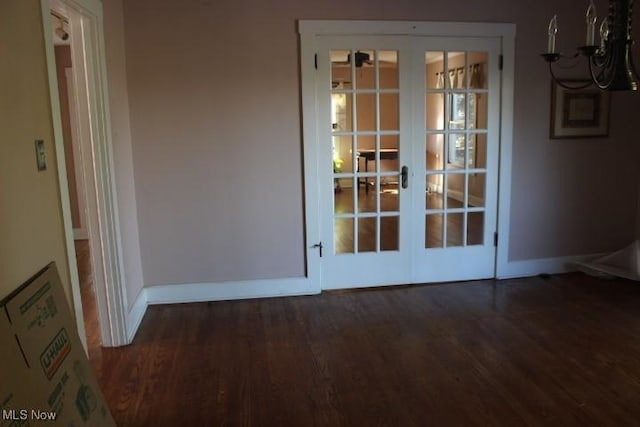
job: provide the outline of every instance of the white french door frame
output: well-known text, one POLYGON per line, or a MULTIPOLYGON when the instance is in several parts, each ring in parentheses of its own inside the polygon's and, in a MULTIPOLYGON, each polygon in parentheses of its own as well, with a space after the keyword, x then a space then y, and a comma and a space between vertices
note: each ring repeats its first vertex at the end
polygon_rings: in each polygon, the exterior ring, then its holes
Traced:
POLYGON ((363 21, 313 21, 301 20, 298 25, 301 47, 301 63, 305 197, 306 239, 308 249, 307 256, 307 276, 320 288, 322 281, 322 261, 320 253, 314 245, 321 242, 321 238, 320 173, 317 160, 320 154, 320 130, 317 122, 319 101, 316 89, 316 77, 318 46, 320 37, 333 36, 412 36, 490 38, 499 38, 501 46, 501 60, 499 126, 498 132, 499 148, 497 219, 497 241, 494 276, 499 278, 508 265, 512 151, 514 88, 515 24, 489 23, 431 22, 363 21))

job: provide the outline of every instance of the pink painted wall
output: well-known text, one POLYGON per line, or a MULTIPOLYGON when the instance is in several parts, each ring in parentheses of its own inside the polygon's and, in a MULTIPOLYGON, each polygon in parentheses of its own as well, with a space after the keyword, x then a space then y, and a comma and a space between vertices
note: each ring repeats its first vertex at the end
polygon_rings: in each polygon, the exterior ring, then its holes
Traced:
POLYGON ((3 0, 0 4, 0 78, 2 84, 0 92, 0 300, 6 296, 52 261, 56 262, 68 303, 72 307, 71 283, 67 256, 51 113, 41 7, 39 1, 3 0), (37 171, 34 144, 36 138, 44 140, 47 168, 43 171, 37 171))
MULTIPOLYGON (((547 47, 541 38, 534 46, 525 41, 533 36, 530 29, 540 9, 557 11, 562 27, 559 49, 566 52, 584 43, 584 19, 577 15, 575 1, 549 2, 551 6, 536 5, 535 10, 530 10, 531 18, 518 27, 518 45, 516 73, 515 126, 511 215, 511 259, 528 259, 607 252, 624 246, 633 239, 637 206, 638 183, 637 148, 640 135, 639 129, 629 125, 637 119, 640 97, 638 93, 624 92, 612 94, 610 132, 609 138, 549 140, 550 82, 544 71, 545 67, 534 53, 547 47)), ((596 5, 601 15, 607 10, 607 2, 598 1, 596 5)), ((636 7, 633 19, 637 22, 640 15, 636 7)), ((636 58, 640 54, 636 46, 636 58)), ((541 31, 536 29, 536 37, 541 31)))
MULTIPOLYGON (((637 218, 638 173, 632 154, 639 132, 628 124, 640 105, 637 94, 616 94, 613 100, 611 137, 603 139, 565 141, 548 139, 550 84, 546 66, 537 54, 546 48, 546 27, 551 14, 558 13, 560 20, 559 48, 566 51, 582 42, 584 5, 576 6, 576 1, 540 1, 532 8, 529 3, 495 0, 481 2, 459 1, 453 9, 450 2, 403 0, 392 2, 377 0, 274 1, 142 0, 124 2, 126 63, 131 125, 133 165, 143 272, 146 285, 193 282, 277 278, 304 275, 304 237, 299 58, 299 46, 295 23, 300 19, 351 19, 507 22, 517 24, 513 163, 510 243, 510 259, 517 260, 601 252, 620 247, 633 237, 637 218)), ((596 2, 601 13, 607 9, 604 1, 596 2)))

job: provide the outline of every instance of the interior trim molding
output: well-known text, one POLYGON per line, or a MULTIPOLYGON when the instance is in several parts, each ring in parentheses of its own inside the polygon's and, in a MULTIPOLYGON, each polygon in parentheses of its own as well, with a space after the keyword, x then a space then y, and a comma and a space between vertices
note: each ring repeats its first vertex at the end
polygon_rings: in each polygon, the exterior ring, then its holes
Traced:
MULTIPOLYGON (((321 294, 321 292, 310 278, 283 278, 275 279, 223 282, 185 283, 181 284, 157 285, 145 287, 138 296, 127 317, 128 335, 129 343, 133 340, 140 326, 147 309, 151 305, 189 303, 222 301, 261 298, 297 296, 321 294)), ((510 262, 504 266, 498 279, 507 279, 529 277, 541 274, 557 274, 578 271, 574 263, 586 261, 604 255, 602 254, 584 255, 514 261, 510 262)))
POLYGON ((252 280, 246 281, 199 283, 192 283, 148 286, 144 290, 148 305, 184 303, 203 302, 257 298, 311 295, 321 293, 309 278, 284 278, 282 279, 252 280))
MULTIPOLYGON (((104 44, 102 2, 98 0, 61 0, 62 4, 69 8, 74 80, 79 90, 75 92, 76 102, 83 107, 78 109, 82 151, 91 158, 84 161, 82 166, 87 192, 87 224, 91 245, 93 274, 102 345, 108 348, 129 344, 127 340, 127 306, 119 224, 113 166, 113 159, 104 44), (74 44, 85 49, 73 50, 74 44)), ((48 0, 40 0, 45 46, 45 53, 49 85, 50 105, 52 116, 60 195, 74 309, 79 334, 86 349, 86 334, 84 326, 72 222, 63 142, 56 66, 50 15, 51 5, 48 0)))
MULTIPOLYGON (((145 287, 138 296, 128 316, 128 322, 129 340, 132 340, 149 305, 189 303, 262 298, 313 295, 321 293, 309 278, 283 278, 277 279, 221 282, 186 283, 180 284, 156 285, 145 287)), ((541 274, 557 274, 577 271, 575 263, 586 261, 604 255, 602 254, 584 255, 512 261, 505 265, 497 279, 507 279, 529 277, 541 274)))
POLYGON ((503 265, 499 275, 497 275, 497 279, 506 279, 530 277, 542 274, 558 274, 579 271, 576 267, 575 263, 580 262, 584 262, 605 255, 603 254, 592 254, 588 255, 583 255, 548 258, 515 261, 511 261, 503 265))
POLYGON ((390 35, 422 35, 442 37, 451 36, 461 37, 470 36, 492 36, 514 38, 516 34, 515 24, 507 23, 452 22, 444 21, 378 21, 356 20, 299 20, 298 25, 298 33, 314 35, 320 34, 327 35, 379 34, 390 35))
POLYGON ((146 289, 143 288, 138 295, 133 305, 129 311, 126 318, 127 326, 127 339, 130 344, 133 341, 143 319, 149 304, 148 303, 148 299, 146 289))
POLYGON ((511 191, 512 173, 514 121, 515 79, 515 24, 513 30, 513 37, 502 37, 502 63, 501 110, 500 137, 498 205, 498 218, 496 227, 497 239, 495 274, 497 278, 502 277, 508 269, 510 248, 511 191))

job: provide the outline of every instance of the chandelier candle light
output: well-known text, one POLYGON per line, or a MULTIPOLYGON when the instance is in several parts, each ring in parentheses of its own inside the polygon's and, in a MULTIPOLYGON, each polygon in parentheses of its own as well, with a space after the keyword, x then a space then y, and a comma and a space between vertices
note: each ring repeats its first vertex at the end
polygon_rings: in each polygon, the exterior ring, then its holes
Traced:
POLYGON ((549 64, 550 73, 554 81, 561 86, 568 89, 582 89, 595 84, 600 89, 613 91, 638 90, 639 75, 634 64, 631 49, 633 44, 632 33, 632 12, 633 0, 609 0, 609 15, 602 20, 599 28, 600 44, 595 43, 595 33, 597 18, 595 4, 591 1, 585 14, 586 30, 585 45, 578 48, 575 54, 568 56, 556 51, 556 37, 558 33, 558 20, 556 14, 551 18, 548 28, 548 41, 547 52, 541 55, 549 64), (588 83, 577 86, 569 86, 557 79, 552 65, 565 58, 573 59, 580 55, 587 57, 590 78, 588 83))

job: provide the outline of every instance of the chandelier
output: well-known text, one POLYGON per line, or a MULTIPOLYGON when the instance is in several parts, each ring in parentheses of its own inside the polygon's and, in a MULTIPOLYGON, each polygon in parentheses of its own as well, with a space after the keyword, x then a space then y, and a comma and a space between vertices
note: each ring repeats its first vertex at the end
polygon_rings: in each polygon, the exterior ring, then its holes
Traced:
POLYGON ((595 4, 591 1, 585 15, 587 27, 585 45, 577 48, 576 54, 567 56, 556 51, 556 36, 558 31, 557 18, 555 14, 548 25, 548 45, 547 52, 541 55, 549 64, 550 74, 555 82, 568 89, 579 89, 588 87, 594 84, 600 89, 613 91, 638 90, 639 74, 635 67, 631 50, 633 44, 632 33, 632 14, 633 0, 609 0, 609 15, 602 20, 599 27, 600 41, 598 46, 595 42, 595 31, 597 18, 595 4), (571 86, 558 80, 554 72, 554 64, 563 59, 569 59, 576 58, 581 55, 587 58, 590 80, 583 85, 571 86))

